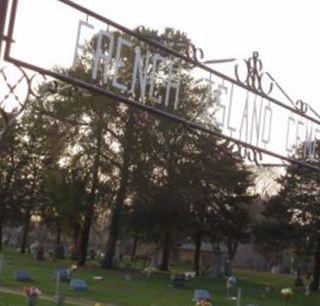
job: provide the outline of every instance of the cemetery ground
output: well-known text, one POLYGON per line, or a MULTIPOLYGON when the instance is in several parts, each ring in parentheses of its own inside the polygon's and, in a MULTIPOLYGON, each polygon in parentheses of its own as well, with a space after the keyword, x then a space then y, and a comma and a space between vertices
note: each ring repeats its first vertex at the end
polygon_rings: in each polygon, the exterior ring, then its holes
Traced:
MULTIPOLYGON (((99 268, 97 262, 89 262, 86 267, 82 267, 75 271, 73 277, 86 280, 88 284, 88 290, 84 292, 74 292, 70 290, 67 283, 61 283, 60 290, 68 299, 65 306, 78 305, 94 305, 99 301, 101 305, 136 306, 191 306, 196 304, 192 300, 195 289, 205 289, 211 293, 214 306, 227 306, 236 305, 236 301, 226 297, 226 283, 225 279, 213 280, 208 276, 198 277, 188 280, 184 289, 173 288, 170 284, 170 273, 156 273, 150 277, 142 273, 142 269, 132 269, 129 280, 124 278, 127 268, 112 271, 99 268), (103 280, 95 280, 94 276, 101 276, 103 280)), ((53 298, 56 283, 54 277, 55 268, 67 267, 72 265, 72 261, 60 260, 54 262, 46 261, 37 261, 28 254, 22 255, 12 250, 6 250, 4 257, 4 266, 0 283, 0 306, 19 306, 26 305, 26 300, 22 293, 23 288, 29 285, 39 288, 42 292, 42 297, 39 301, 38 306, 54 306, 53 298), (14 271, 26 269, 34 279, 33 283, 18 282, 13 279, 14 271)), ((236 287, 231 290, 231 296, 235 296, 237 287, 242 289, 241 305, 278 306, 314 306, 320 304, 319 293, 314 292, 306 297, 304 288, 294 288, 293 287, 294 277, 281 274, 277 275, 265 272, 243 271, 236 271, 238 282, 236 287), (289 287, 293 288, 293 295, 288 302, 284 301, 281 296, 281 289, 289 287)), ((191 269, 181 265, 173 268, 177 271, 187 271, 191 269)))

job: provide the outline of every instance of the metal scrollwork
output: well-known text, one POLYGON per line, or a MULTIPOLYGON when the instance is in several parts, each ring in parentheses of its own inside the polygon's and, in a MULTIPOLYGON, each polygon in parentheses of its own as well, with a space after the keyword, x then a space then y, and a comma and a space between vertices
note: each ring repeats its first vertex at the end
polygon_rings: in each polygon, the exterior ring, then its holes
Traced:
POLYGON ((61 82, 50 79, 46 76, 38 73, 31 73, 16 65, 8 65, 0 69, 0 86, 1 90, 0 95, 0 142, 5 134, 12 125, 14 125, 18 117, 32 101, 43 100, 47 95, 66 92, 66 90, 76 89, 76 87, 72 85, 67 85, 61 82))
POLYGON ((202 49, 201 48, 197 48, 194 44, 190 43, 189 43, 186 48, 186 56, 190 59, 194 61, 198 62, 204 58, 204 53, 202 49))
POLYGON ((140 25, 134 30, 139 34, 144 34, 146 31, 146 27, 142 25, 140 25))
POLYGON ((263 72, 263 66, 262 62, 259 57, 259 52, 253 52, 253 56, 247 60, 243 60, 245 64, 245 76, 244 80, 241 80, 240 73, 240 68, 239 64, 235 64, 235 74, 237 81, 241 83, 254 90, 267 95, 271 93, 273 89, 273 81, 269 79, 269 83, 266 91, 264 87, 263 81, 266 76, 268 77, 267 73, 263 72))
POLYGON ((263 159, 263 156, 261 152, 255 149, 248 147, 241 146, 240 144, 234 143, 230 143, 232 144, 228 147, 232 152, 232 153, 239 157, 239 158, 243 160, 246 159, 251 162, 254 162, 259 167, 263 159))
POLYGON ((10 65, 0 68, 0 85, 1 89, 0 104, 0 141, 4 135, 9 127, 15 123, 17 117, 21 114, 30 98, 30 80, 28 77, 26 72, 21 68, 17 66, 10 65))
POLYGON ((307 113, 309 109, 309 105, 301 100, 300 98, 299 100, 297 100, 295 104, 295 108, 301 113, 303 114, 307 113))
POLYGON ((204 57, 204 51, 200 48, 197 47, 193 44, 189 42, 176 42, 175 39, 174 31, 171 29, 167 30, 166 35, 165 37, 161 37, 157 35, 147 34, 147 30, 144 26, 140 26, 135 30, 138 34, 153 40, 158 43, 160 43, 166 45, 171 48, 176 48, 184 50, 184 53, 189 60, 194 60, 192 61, 200 62, 204 57))

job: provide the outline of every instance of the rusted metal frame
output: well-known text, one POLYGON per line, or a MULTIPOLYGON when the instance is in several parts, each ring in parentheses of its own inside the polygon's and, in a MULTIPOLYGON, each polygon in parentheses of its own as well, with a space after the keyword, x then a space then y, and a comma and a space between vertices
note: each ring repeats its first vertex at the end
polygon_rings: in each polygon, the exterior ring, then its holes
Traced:
MULTIPOLYGON (((5 60, 15 65, 26 68, 62 81, 82 88, 103 96, 109 97, 115 101, 124 103, 128 105, 133 106, 151 113, 158 116, 164 117, 191 128, 199 130, 211 135, 234 143, 256 152, 259 152, 297 165, 306 167, 313 170, 320 171, 319 167, 285 156, 276 153, 244 142, 229 136, 224 135, 218 132, 205 127, 201 125, 155 107, 151 105, 147 105, 121 95, 114 93, 99 86, 85 82, 75 78, 60 74, 55 72, 14 58, 10 56, 11 44, 13 37, 14 26, 18 0, 13 0, 8 32, 8 40, 5 51, 5 60)), ((260 92, 256 91, 241 83, 196 61, 191 59, 180 53, 156 42, 148 39, 104 17, 99 15, 68 0, 57 0, 102 21, 147 43, 168 53, 184 60, 190 63, 249 91, 267 99, 274 103, 302 116, 320 125, 320 122, 315 119, 300 113, 296 110, 260 92)))

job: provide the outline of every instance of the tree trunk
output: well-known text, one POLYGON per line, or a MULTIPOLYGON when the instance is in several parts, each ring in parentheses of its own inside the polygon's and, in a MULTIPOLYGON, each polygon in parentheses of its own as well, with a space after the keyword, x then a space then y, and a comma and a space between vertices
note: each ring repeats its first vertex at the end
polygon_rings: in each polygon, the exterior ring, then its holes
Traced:
POLYGON ((96 138, 96 153, 94 158, 94 162, 92 172, 92 184, 88 200, 86 204, 85 217, 83 226, 81 232, 79 251, 78 265, 85 265, 88 250, 90 231, 94 214, 94 207, 96 199, 96 192, 98 187, 99 179, 99 173, 101 153, 102 141, 102 133, 103 129, 101 119, 98 123, 96 138))
POLYGON ((30 226, 31 210, 30 204, 26 209, 26 211, 24 225, 22 239, 20 251, 21 253, 25 253, 27 245, 28 235, 30 226))
POLYGON ((3 250, 3 225, 1 217, 0 220, 0 254, 3 250))
POLYGON ((80 243, 79 248, 79 252, 78 265, 82 266, 86 264, 86 261, 89 243, 90 229, 91 229, 93 214, 93 208, 88 208, 86 212, 85 218, 82 230, 81 231, 80 243))
POLYGON ((195 238, 195 247, 194 258, 193 269, 196 273, 197 276, 200 275, 200 258, 201 252, 202 236, 200 232, 197 232, 195 238))
POLYGON ((33 163, 33 179, 31 188, 30 193, 30 198, 28 201, 26 208, 24 225, 23 234, 20 252, 25 254, 26 249, 28 236, 30 225, 31 214, 33 206, 33 201, 35 201, 34 196, 36 188, 37 176, 38 170, 37 166, 33 163))
POLYGON ((312 281, 310 284, 310 290, 319 290, 320 274, 320 240, 318 240, 315 254, 314 259, 314 265, 313 272, 312 281))
POLYGON ((80 237, 81 227, 79 223, 77 222, 73 224, 72 229, 73 246, 71 250, 71 259, 73 260, 77 260, 78 257, 79 259, 80 253, 79 249, 80 243, 80 237))
POLYGON ((123 146, 123 161, 120 173, 120 183, 115 203, 112 207, 112 211, 110 229, 108 240, 106 247, 105 257, 103 261, 103 268, 114 269, 114 259, 116 251, 116 247, 119 235, 120 229, 122 211, 124 206, 124 202, 126 195, 129 173, 130 158, 130 154, 131 144, 133 140, 133 132, 134 122, 133 111, 130 107, 129 112, 129 117, 126 126, 125 130, 125 134, 123 146))
POLYGON ((60 224, 57 224, 57 231, 56 242, 56 246, 59 246, 61 242, 61 228, 60 224))
POLYGON ((136 257, 136 253, 138 244, 138 235, 135 235, 133 239, 133 243, 131 255, 131 262, 135 261, 136 257))
POLYGON ((114 259, 116 251, 116 247, 119 235, 120 229, 120 221, 123 208, 123 203, 125 199, 126 189, 127 185, 128 169, 122 174, 120 186, 117 196, 117 200, 115 204, 112 208, 113 212, 111 218, 111 222, 109 236, 106 248, 106 252, 105 257, 103 263, 103 267, 106 268, 111 269, 115 268, 114 263, 114 259))
POLYGON ((171 239, 171 235, 168 231, 165 235, 164 239, 164 243, 162 253, 161 262, 159 268, 160 270, 164 271, 168 271, 169 269, 170 251, 171 239))
POLYGON ((227 244, 228 256, 228 261, 229 259, 228 265, 226 271, 225 271, 227 275, 233 275, 233 260, 236 254, 236 253, 238 246, 238 241, 227 241, 226 246, 227 244))

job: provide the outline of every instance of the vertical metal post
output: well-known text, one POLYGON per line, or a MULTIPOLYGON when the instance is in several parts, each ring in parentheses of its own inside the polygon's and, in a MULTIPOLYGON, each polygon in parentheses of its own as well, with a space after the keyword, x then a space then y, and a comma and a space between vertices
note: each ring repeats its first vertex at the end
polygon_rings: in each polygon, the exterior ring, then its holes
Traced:
POLYGON ((8 1, 10 0, 0 0, 0 57, 1 55, 1 48, 4 38, 5 23, 6 19, 8 5, 8 1))
POLYGON ((242 291, 241 293, 241 288, 238 288, 237 293, 237 297, 236 304, 237 306, 241 306, 241 295, 242 291))

